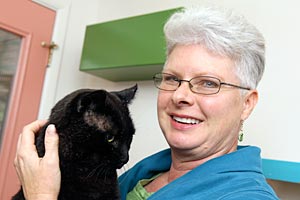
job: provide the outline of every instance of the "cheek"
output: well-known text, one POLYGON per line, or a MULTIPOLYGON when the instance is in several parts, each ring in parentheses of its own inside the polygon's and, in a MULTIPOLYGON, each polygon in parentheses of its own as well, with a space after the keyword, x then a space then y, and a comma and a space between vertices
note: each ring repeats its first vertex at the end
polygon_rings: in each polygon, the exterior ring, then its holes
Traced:
POLYGON ((164 131, 167 126, 168 122, 168 117, 169 119, 168 113, 167 115, 168 106, 170 103, 171 99, 171 95, 167 92, 159 92, 157 99, 157 111, 158 121, 161 128, 164 131))
POLYGON ((167 94, 169 93, 165 92, 161 92, 161 90, 158 94, 157 101, 157 113, 159 114, 163 111, 164 111, 167 106, 171 96, 167 94))
POLYGON ((240 116, 242 112, 241 111, 241 101, 239 98, 229 97, 224 96, 221 98, 212 98, 202 99, 200 103, 201 109, 203 113, 207 118, 211 120, 216 121, 221 124, 223 122, 222 121, 227 123, 227 122, 231 120, 236 121, 240 116))
POLYGON ((222 145, 220 144, 227 145, 229 142, 232 146, 232 141, 237 141, 237 136, 239 129, 238 130, 239 124, 239 119, 241 114, 240 103, 231 98, 227 99, 221 98, 223 99, 212 98, 201 102, 201 109, 206 119, 205 127, 202 127, 206 136, 206 137, 201 139, 206 140, 206 144, 211 147, 215 146, 216 147, 222 145))

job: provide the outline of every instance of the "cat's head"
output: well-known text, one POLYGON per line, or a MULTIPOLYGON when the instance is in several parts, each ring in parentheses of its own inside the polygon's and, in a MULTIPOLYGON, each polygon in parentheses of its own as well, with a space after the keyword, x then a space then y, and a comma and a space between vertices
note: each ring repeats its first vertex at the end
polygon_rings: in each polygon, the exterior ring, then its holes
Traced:
POLYGON ((133 122, 129 112, 128 106, 134 98, 137 89, 137 85, 121 91, 109 92, 102 90, 80 90, 80 92, 76 92, 71 101, 67 104, 71 106, 71 112, 68 112, 68 128, 71 133, 71 136, 61 136, 70 138, 68 142, 72 142, 73 154, 77 159, 85 159, 92 164, 92 162, 99 163, 115 169, 120 168, 129 160, 128 153, 135 130, 133 122))

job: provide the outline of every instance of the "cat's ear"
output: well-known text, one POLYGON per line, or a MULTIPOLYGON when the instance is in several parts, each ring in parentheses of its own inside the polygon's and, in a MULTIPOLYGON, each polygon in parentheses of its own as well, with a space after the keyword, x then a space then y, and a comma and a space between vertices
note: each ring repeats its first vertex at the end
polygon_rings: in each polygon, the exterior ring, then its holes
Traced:
POLYGON ((101 105, 104 105, 106 100, 107 94, 107 92, 103 90, 96 90, 96 91, 86 94, 79 99, 77 106, 77 111, 80 112, 78 113, 83 112, 89 109, 93 109, 95 105, 94 102, 96 102, 101 105))
POLYGON ((137 84, 133 85, 135 86, 122 90, 117 92, 112 92, 115 94, 120 98, 123 103, 127 104, 131 103, 131 102, 134 98, 137 90, 138 88, 137 84))

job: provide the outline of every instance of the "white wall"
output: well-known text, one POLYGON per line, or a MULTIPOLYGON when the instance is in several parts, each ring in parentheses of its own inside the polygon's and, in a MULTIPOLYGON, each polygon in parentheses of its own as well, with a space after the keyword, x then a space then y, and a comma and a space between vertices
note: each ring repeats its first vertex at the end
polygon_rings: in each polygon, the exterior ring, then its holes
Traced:
MULTIPOLYGON (((76 89, 84 87, 99 88, 107 88, 108 90, 121 89, 132 85, 132 82, 113 83, 78 71, 86 25, 168 9, 183 6, 213 4, 230 8, 242 13, 253 23, 258 27, 265 36, 267 44, 267 52, 266 56, 267 62, 265 74, 259 87, 260 93, 260 100, 254 113, 245 124, 245 144, 257 145, 261 147, 263 156, 268 158, 300 162, 300 147, 298 143, 300 139, 299 131, 297 126, 300 112, 300 95, 298 86, 300 70, 298 60, 300 40, 300 27, 299 23, 300 15, 300 2, 295 0, 278 1, 266 0, 262 1, 258 0, 202 0, 138 0, 91 0, 87 1, 77 0, 70 0, 67 6, 68 14, 56 23, 63 23, 66 31, 58 52, 54 56, 53 65, 48 70, 41 107, 40 118, 46 118, 52 105, 64 95, 76 89), (67 18, 67 23, 62 20, 67 18)), ((138 82, 139 89, 136 99, 130 108, 137 130, 130 154, 130 161, 127 167, 131 167, 140 159, 167 146, 160 132, 156 117, 156 96, 157 92, 151 81, 138 82)))

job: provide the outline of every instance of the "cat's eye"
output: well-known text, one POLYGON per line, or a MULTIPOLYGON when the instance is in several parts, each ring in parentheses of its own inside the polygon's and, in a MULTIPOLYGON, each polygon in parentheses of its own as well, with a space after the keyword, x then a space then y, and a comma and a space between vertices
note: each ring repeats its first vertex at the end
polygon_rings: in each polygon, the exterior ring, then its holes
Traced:
POLYGON ((108 140, 106 141, 110 143, 114 141, 115 137, 112 135, 108 135, 106 139, 108 140))

